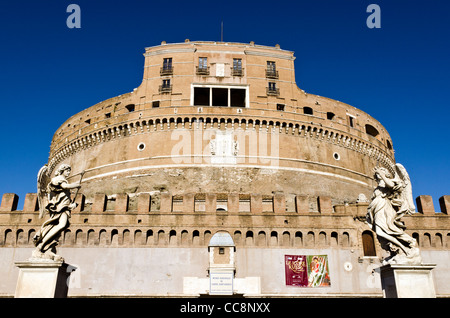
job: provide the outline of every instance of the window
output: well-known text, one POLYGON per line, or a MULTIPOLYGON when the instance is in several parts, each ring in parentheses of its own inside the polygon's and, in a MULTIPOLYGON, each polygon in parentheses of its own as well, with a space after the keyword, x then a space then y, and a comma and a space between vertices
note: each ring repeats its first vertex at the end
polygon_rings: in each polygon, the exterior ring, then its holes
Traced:
POLYGON ((379 133, 378 130, 374 127, 372 125, 366 124, 365 127, 366 133, 371 136, 376 137, 380 134, 379 133))
POLYGON ((327 112, 327 119, 329 120, 333 120, 335 116, 336 115, 332 112, 327 112))
POLYGON ((276 86, 276 83, 274 82, 269 82, 268 84, 267 91, 267 95, 277 95, 279 94, 279 90, 276 86))
POLYGON ((276 69, 276 65, 274 61, 267 61, 266 77, 271 78, 278 78, 278 71, 276 69))
POLYGON ((199 60, 199 68, 206 69, 207 67, 207 57, 200 57, 199 60))
POLYGON ((368 231, 364 231, 362 234, 363 251, 364 255, 365 256, 376 256, 375 244, 374 239, 372 232, 368 231))
POLYGON ((354 127, 355 123, 355 118, 353 116, 349 115, 348 116, 348 123, 350 127, 354 127))
POLYGON ((196 106, 211 106, 234 107, 246 107, 247 92, 247 88, 237 87, 216 87, 212 86, 208 87, 207 86, 195 87, 194 85, 193 90, 192 104, 196 106))
POLYGON ((163 65, 160 71, 160 75, 164 76, 168 75, 172 75, 173 73, 172 62, 172 58, 164 58, 163 61, 163 65))
POLYGON ((152 108, 156 108, 160 107, 160 101, 153 101, 152 104, 152 108))
POLYGON ((124 107, 129 111, 127 112, 131 112, 135 111, 135 106, 134 104, 130 104, 124 107))
POLYGON ((212 88, 212 99, 213 106, 228 106, 228 89, 224 88, 212 88))
POLYGON ((164 58, 163 64, 163 68, 166 69, 171 69, 172 67, 172 58, 164 58))
POLYGON ((224 255, 225 253, 225 248, 221 247, 219 247, 219 253, 220 255, 224 255))
POLYGON ((194 89, 194 105, 201 106, 209 106, 210 104, 210 88, 196 87, 194 89))
POLYGON ((105 116, 105 118, 111 118, 111 113, 106 113, 105 116))
POLYGON ((230 91, 230 97, 231 101, 230 102, 230 106, 235 107, 244 107, 246 106, 245 102, 246 96, 246 90, 244 89, 231 88, 230 91))
POLYGON ((238 59, 237 58, 233 59, 232 76, 242 76, 243 74, 242 63, 242 59, 238 59))
POLYGON ((207 57, 199 57, 199 63, 197 67, 197 75, 209 75, 209 69, 207 59, 207 57))
POLYGON ((277 110, 280 111, 284 111, 285 109, 285 105, 283 104, 277 104, 277 110))
POLYGON ((389 150, 392 150, 393 148, 391 142, 388 140, 386 140, 386 143, 389 150))
POLYGON ((159 89, 160 93, 170 93, 172 91, 172 87, 170 79, 164 79, 162 82, 162 84, 159 89))
POLYGON ((309 107, 304 107, 303 109, 303 113, 307 115, 313 115, 313 109, 309 107))

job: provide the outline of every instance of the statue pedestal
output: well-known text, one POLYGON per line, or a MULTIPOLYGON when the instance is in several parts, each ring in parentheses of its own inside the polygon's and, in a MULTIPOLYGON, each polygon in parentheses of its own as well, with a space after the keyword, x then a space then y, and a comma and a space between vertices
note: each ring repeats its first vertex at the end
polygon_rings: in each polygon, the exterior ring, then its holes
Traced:
POLYGON ((383 294, 384 298, 436 298, 432 270, 437 265, 433 264, 405 265, 398 264, 388 264, 380 268, 380 272, 383 294))
POLYGON ((19 274, 15 294, 15 298, 63 298, 67 297, 68 287, 68 279, 71 274, 67 272, 68 264, 61 261, 60 262, 43 260, 35 260, 31 259, 23 262, 15 262, 16 266, 19 267, 19 274))

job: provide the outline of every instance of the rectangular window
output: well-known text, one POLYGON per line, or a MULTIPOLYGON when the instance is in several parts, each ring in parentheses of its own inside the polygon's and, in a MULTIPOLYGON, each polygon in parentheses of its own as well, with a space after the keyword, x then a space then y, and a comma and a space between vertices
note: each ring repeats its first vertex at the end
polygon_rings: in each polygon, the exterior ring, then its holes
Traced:
POLYGON ((196 74, 199 75, 209 75, 209 69, 207 59, 206 57, 199 57, 199 63, 197 67, 196 74))
POLYGON ((162 84, 159 88, 159 92, 162 93, 170 93, 172 91, 172 87, 170 79, 164 79, 162 80, 162 84))
POLYGON ((278 78, 278 71, 276 70, 276 66, 275 62, 271 61, 267 61, 266 76, 268 78, 278 78))
POLYGON ((164 58, 163 61, 163 65, 160 70, 160 75, 163 76, 168 76, 173 75, 172 60, 172 58, 164 58))
POLYGON ((268 84, 267 91, 267 95, 276 95, 276 97, 279 93, 279 91, 277 87, 276 88, 276 83, 274 82, 269 82, 268 84))
POLYGON ((231 69, 232 76, 243 76, 242 61, 242 59, 234 58, 233 61, 233 66, 231 69))
POLYGON ((242 69, 242 59, 235 59, 237 58, 233 59, 233 70, 237 71, 241 71, 242 69))
POLYGON ((285 105, 283 104, 277 104, 277 110, 280 111, 284 111, 285 109, 285 105))
POLYGON ((246 107, 248 102, 247 89, 246 87, 232 86, 228 87, 224 86, 205 86, 197 86, 193 85, 192 90, 191 102, 193 106, 206 106, 237 107, 246 107))
POLYGON ((352 116, 348 115, 348 123, 350 127, 354 127, 355 123, 355 118, 352 116))
POLYGON ((163 63, 163 69, 168 70, 172 68, 172 58, 164 58, 163 63))
POLYGON ((207 57, 199 57, 199 69, 207 69, 207 57))
POLYGON ((228 106, 228 89, 224 88, 213 88, 212 91, 212 106, 228 106))
POLYGON ((246 90, 244 89, 236 89, 232 88, 231 90, 230 88, 230 97, 231 101, 230 102, 230 106, 239 107, 244 107, 246 106, 245 102, 246 96, 246 90))
POLYGON ((159 108, 160 106, 160 101, 153 101, 152 104, 152 108, 159 108))
POLYGON ((210 104, 210 88, 199 87, 195 87, 194 90, 194 105, 199 106, 209 106, 210 104))

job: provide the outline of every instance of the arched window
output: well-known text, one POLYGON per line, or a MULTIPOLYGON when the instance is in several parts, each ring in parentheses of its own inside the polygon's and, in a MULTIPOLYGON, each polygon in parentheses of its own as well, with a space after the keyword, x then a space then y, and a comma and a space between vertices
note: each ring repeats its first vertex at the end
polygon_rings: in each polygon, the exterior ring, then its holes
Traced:
POLYGON ((372 125, 366 124, 365 127, 366 133, 369 135, 374 136, 372 137, 377 137, 379 134, 378 130, 374 127, 372 125))
POLYGON ((364 256, 376 256, 375 244, 374 240, 373 233, 369 231, 364 231, 362 234, 362 239, 364 256))

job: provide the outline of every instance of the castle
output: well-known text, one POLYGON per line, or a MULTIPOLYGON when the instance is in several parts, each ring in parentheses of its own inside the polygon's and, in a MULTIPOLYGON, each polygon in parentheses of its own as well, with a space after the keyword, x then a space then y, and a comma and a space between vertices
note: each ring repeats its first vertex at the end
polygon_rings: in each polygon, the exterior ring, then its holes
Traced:
MULTIPOLYGON (((78 206, 72 211, 71 224, 60 239, 59 252, 73 268, 69 290, 71 297, 126 296, 159 297, 194 297, 224 293, 244 296, 285 297, 381 297, 378 268, 384 254, 375 236, 365 221, 368 203, 374 187, 373 168, 380 165, 392 171, 395 162, 393 143, 386 129, 367 113, 342 102, 307 93, 299 88, 295 80, 294 53, 280 48, 240 43, 186 41, 182 43, 166 44, 146 48, 143 81, 132 92, 103 101, 74 115, 58 128, 51 143, 48 167, 50 174, 63 162, 73 168, 69 181, 78 181, 83 172, 82 188, 76 199, 78 206), (289 257, 298 255, 313 256, 326 261, 327 284, 300 287, 287 281, 289 257), (225 275, 226 291, 214 285, 218 273, 225 275)), ((0 210, 0 244, 2 281, 0 285, 0 296, 13 296, 18 274, 13 262, 28 258, 33 246, 32 239, 43 221, 39 218, 37 193, 26 195, 23 211, 16 211, 18 198, 15 194, 3 194, 0 210)), ((435 212, 431 196, 420 196, 416 199, 417 213, 404 218, 408 231, 418 242, 424 259, 437 264, 434 277, 438 297, 448 297, 450 229, 450 195, 439 198, 441 212, 435 212)))

